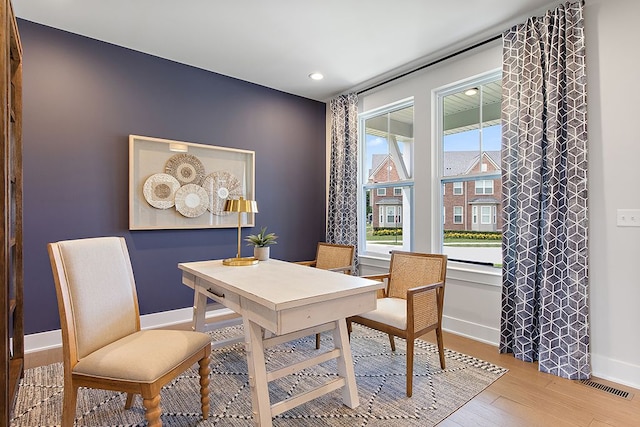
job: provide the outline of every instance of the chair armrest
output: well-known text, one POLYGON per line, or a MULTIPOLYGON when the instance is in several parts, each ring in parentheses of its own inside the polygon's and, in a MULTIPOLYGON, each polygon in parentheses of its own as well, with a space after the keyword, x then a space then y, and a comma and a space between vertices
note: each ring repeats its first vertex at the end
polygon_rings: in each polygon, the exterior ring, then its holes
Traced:
POLYGON ((316 260, 311 260, 313 261, 303 261, 295 262, 295 264, 299 264, 302 265, 315 267, 316 263, 316 260))
POLYGON ((384 273, 386 274, 370 275, 360 276, 360 277, 373 280, 384 281, 384 279, 389 279, 390 275, 389 273, 384 273))
POLYGON ((383 282, 387 279, 387 284, 385 288, 383 289, 379 289, 377 292, 377 297, 378 299, 382 298, 386 298, 388 295, 388 280, 390 277, 390 273, 386 273, 384 274, 373 275, 369 275, 361 276, 361 277, 373 280, 375 280, 383 282))
POLYGON ((414 331, 419 331, 440 324, 442 318, 444 298, 444 282, 438 282, 433 284, 425 285, 412 288, 407 291, 407 319, 408 323, 413 324, 414 331), (435 298, 429 296, 430 291, 435 291, 435 298))
POLYGON ((444 287, 445 283, 443 282, 439 282, 431 284, 415 287, 407 290, 407 299, 408 299, 410 295, 417 294, 417 293, 426 292, 433 289, 440 288, 444 287))
POLYGON ((329 271, 346 273, 351 271, 353 267, 353 266, 350 265, 348 266, 339 267, 328 269, 329 271))

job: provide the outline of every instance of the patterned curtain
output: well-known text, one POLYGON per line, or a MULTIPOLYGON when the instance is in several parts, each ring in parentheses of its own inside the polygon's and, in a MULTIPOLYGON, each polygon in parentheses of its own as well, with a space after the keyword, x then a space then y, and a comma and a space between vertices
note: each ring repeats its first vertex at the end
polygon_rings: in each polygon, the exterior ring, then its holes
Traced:
POLYGON ((572 379, 587 379, 590 375, 588 310, 587 189, 587 148, 585 46, 583 26, 583 6, 580 2, 561 5, 539 18, 531 18, 524 24, 515 27, 503 33, 503 102, 502 109, 503 143, 502 163, 503 177, 503 285, 500 353, 512 352, 516 358, 526 361, 538 360, 540 371, 572 379))
POLYGON ((330 101, 331 127, 331 148, 328 211, 327 230, 327 242, 339 244, 349 244, 356 246, 356 272, 357 270, 357 242, 358 238, 357 221, 357 150, 358 146, 357 123, 357 96, 354 92, 346 95, 342 95, 330 101))

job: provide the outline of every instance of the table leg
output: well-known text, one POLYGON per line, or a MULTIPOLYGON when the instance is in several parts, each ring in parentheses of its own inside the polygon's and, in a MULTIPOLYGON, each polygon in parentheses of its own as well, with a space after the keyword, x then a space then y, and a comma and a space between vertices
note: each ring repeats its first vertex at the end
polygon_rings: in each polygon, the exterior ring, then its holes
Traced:
POLYGON ((194 291, 193 321, 192 328, 195 331, 203 332, 205 329, 205 321, 207 301, 207 296, 203 293, 199 292, 196 287, 194 291))
POLYGON ((264 354, 264 348, 262 340, 262 328, 257 324, 252 322, 243 315, 243 321, 245 333, 245 345, 247 358, 249 381, 251 392, 253 415, 254 422, 257 426, 266 427, 272 426, 271 406, 269 397, 267 375, 264 354))
POLYGON ((345 378, 346 382, 345 386, 342 391, 343 403, 347 406, 353 409, 359 405, 359 400, 355 378, 352 356, 345 319, 336 320, 336 327, 333 331, 333 335, 334 347, 341 349, 341 356, 337 358, 337 367, 339 376, 345 378))

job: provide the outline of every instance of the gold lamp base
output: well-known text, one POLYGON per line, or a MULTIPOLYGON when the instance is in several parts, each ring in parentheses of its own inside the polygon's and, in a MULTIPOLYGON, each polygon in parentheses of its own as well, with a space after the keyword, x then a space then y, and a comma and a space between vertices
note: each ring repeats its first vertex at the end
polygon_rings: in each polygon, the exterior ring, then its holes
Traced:
POLYGON ((223 265, 230 266, 243 266, 254 265, 258 263, 259 262, 257 258, 251 257, 236 257, 234 258, 228 258, 223 260, 223 265))

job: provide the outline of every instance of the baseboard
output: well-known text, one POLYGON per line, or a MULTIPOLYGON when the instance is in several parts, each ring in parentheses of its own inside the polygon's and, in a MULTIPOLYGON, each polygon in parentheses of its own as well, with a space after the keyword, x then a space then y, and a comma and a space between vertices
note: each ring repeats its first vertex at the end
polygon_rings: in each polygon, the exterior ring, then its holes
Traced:
POLYGON ((491 345, 497 346, 499 343, 499 330, 488 326, 444 315, 443 316, 443 330, 458 335, 491 345))
POLYGON ((593 376, 624 385, 640 390, 640 365, 629 363, 592 353, 591 356, 592 372, 593 376))
MULTIPOLYGON (((482 325, 451 317, 443 316, 443 329, 449 332, 492 345, 497 345, 499 340, 499 332, 495 329, 482 325)), ((190 307, 145 315, 141 315, 141 325, 142 329, 153 329, 170 327, 190 322, 192 321, 193 309, 190 307)), ((54 349, 62 346, 61 332, 59 329, 40 333, 30 334, 25 336, 25 352, 26 354, 54 349)), ((209 320, 213 315, 209 311, 206 316, 209 320)))
MULTIPOLYGON (((193 314, 193 308, 189 307, 187 308, 179 309, 144 315, 140 316, 141 329, 154 329, 175 326, 191 322, 193 314)), ((61 329, 26 335, 24 338, 25 354, 33 353, 55 349, 62 347, 62 342, 61 329)))

